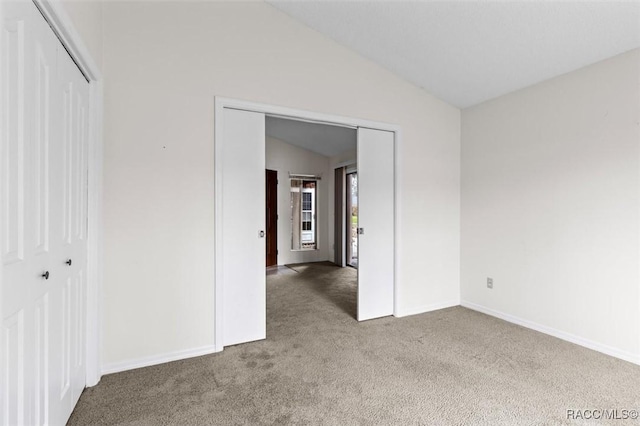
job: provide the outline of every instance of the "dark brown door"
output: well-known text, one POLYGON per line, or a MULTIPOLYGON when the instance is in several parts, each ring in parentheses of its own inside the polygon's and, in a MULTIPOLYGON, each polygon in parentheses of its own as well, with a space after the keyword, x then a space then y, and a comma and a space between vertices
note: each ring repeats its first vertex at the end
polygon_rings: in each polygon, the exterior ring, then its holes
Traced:
POLYGON ((266 170, 266 267, 277 265, 277 223, 278 219, 277 210, 277 188, 278 182, 277 175, 277 171, 271 170, 266 170))

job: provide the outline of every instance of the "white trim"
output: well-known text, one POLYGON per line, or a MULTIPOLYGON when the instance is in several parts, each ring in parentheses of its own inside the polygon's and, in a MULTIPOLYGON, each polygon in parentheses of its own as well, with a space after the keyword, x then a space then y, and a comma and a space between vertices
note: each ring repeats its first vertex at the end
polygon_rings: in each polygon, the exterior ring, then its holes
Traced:
POLYGON ((222 240, 224 230, 221 211, 222 197, 222 159, 219 147, 223 140, 223 109, 227 108, 262 113, 268 116, 276 116, 340 126, 355 127, 364 127, 379 130, 394 132, 394 191, 395 195, 394 204, 394 246, 394 316, 398 316, 398 304, 399 300, 398 285, 400 281, 398 264, 401 260, 399 234, 399 220, 400 210, 399 203, 401 190, 398 182, 399 158, 399 146, 402 142, 402 134, 400 126, 392 124, 368 120, 314 112, 306 110, 265 104, 215 96, 214 101, 214 142, 215 192, 214 229, 215 247, 215 274, 214 289, 215 323, 214 346, 218 351, 223 349, 222 333, 223 309, 222 284, 224 280, 224 272, 222 266, 223 251, 222 240))
POLYGON ((60 0, 32 0, 41 12, 50 25, 52 29, 83 73, 90 82, 102 80, 102 76, 100 70, 94 60, 80 35, 75 28, 72 22, 60 0))
POLYGON ((103 235, 102 216, 102 203, 103 185, 102 176, 103 154, 103 85, 101 72, 59 0, 32 0, 35 4, 78 66, 89 81, 91 115, 90 120, 90 128, 88 176, 88 238, 86 328, 86 386, 93 386, 99 382, 101 376, 100 357, 102 338, 101 298, 102 290, 102 265, 103 261, 102 250, 103 235))
POLYGON ((399 310, 397 314, 394 315, 397 317, 404 317, 421 314, 443 309, 454 307, 460 305, 460 301, 458 299, 426 305, 402 310, 399 310))
POLYGON ((223 163, 222 158, 221 151, 218 147, 218 141, 222 141, 224 119, 223 104, 215 98, 214 123, 214 195, 215 200, 214 209, 214 238, 215 242, 214 253, 214 264, 215 268, 214 281, 214 300, 213 306, 215 307, 214 318, 214 333, 213 340, 216 351, 223 351, 223 287, 224 277, 223 262, 221 261, 223 250, 223 234, 224 232, 221 207, 222 199, 223 178, 222 167, 223 163))
POLYGON ((290 118, 296 120, 303 120, 311 122, 319 122, 324 124, 342 126, 359 127, 363 127, 393 132, 397 132, 401 129, 398 125, 368 120, 321 113, 306 110, 279 106, 252 102, 215 96, 215 104, 221 108, 239 109, 241 110, 262 113, 269 116, 279 116, 282 118, 290 118))
POLYGON ((531 321, 527 320, 470 302, 462 300, 460 306, 476 311, 510 322, 569 342, 621 359, 636 364, 640 365, 640 354, 635 354, 606 345, 566 332, 531 321))
POLYGON ((102 197, 103 189, 103 83, 100 79, 90 84, 90 100, 91 104, 90 131, 93 141, 89 147, 89 164, 88 185, 89 189, 88 202, 88 232, 86 312, 86 386, 94 386, 99 382, 101 375, 102 319, 102 305, 103 295, 102 291, 103 263, 103 225, 102 214, 103 202, 102 197))
POLYGON ((111 374, 160 364, 187 359, 211 354, 217 352, 213 344, 201 347, 176 351, 163 354, 150 356, 136 359, 108 364, 104 366, 101 371, 102 375, 111 374))
POLYGON ((398 283, 402 282, 400 272, 399 263, 402 258, 401 253, 400 235, 402 235, 400 223, 401 207, 400 199, 402 199, 401 194, 401 190, 402 186, 399 181, 400 160, 399 155, 402 136, 402 131, 400 127, 396 128, 394 136, 394 293, 393 316, 399 316, 400 294, 398 283))

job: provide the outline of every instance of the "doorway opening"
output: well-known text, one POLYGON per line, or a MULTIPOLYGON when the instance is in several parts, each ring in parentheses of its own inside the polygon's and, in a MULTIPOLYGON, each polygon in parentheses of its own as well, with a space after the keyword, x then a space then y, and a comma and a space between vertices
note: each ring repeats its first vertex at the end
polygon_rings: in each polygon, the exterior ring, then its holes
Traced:
MULTIPOLYGON (((361 321, 393 315, 395 311, 395 148, 400 130, 397 126, 298 110, 220 98, 216 98, 215 130, 216 212, 216 228, 215 330, 216 348, 266 338, 268 303, 265 269, 267 225, 265 221, 266 194, 265 169, 275 171, 277 177, 276 216, 277 250, 274 268, 285 268, 300 278, 311 275, 321 278, 310 282, 308 288, 323 294, 322 299, 328 301, 336 292, 327 291, 326 284, 335 281, 325 268, 352 273, 355 297, 351 316, 361 321), (357 255, 357 268, 347 268, 347 234, 354 222, 347 229, 346 170, 357 165, 357 243, 349 249, 357 255), (326 151, 335 148, 340 133, 350 133, 353 149, 331 154, 326 151)), ((309 300, 299 296, 294 304, 311 307, 309 300)), ((298 289, 300 282, 290 282, 287 290, 298 289)))
POLYGON ((346 202, 347 206, 346 211, 346 226, 345 228, 347 231, 345 235, 346 239, 346 261, 347 265, 356 268, 358 267, 358 184, 357 171, 346 173, 346 183, 345 187, 346 193, 346 202))
POLYGON ((345 169, 343 164, 348 163, 354 170, 357 159, 357 130, 352 128, 297 120, 267 115, 265 119, 265 165, 267 169, 266 209, 267 295, 268 300, 278 278, 268 278, 277 275, 286 275, 286 280, 300 286, 308 286, 307 290, 340 308, 353 318, 357 318, 357 271, 338 271, 346 265, 343 259, 336 260, 336 246, 342 248, 351 231, 344 226, 345 197, 353 192, 346 187, 348 181, 335 182, 334 169, 345 169), (335 279, 321 281, 321 277, 331 276, 335 279), (335 230, 339 218, 339 230, 335 230))

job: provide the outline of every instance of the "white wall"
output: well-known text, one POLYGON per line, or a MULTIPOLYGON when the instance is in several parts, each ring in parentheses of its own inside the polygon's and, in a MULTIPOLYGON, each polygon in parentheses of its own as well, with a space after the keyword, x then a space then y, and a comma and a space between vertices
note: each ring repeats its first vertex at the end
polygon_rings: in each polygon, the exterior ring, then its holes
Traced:
POLYGON ((354 149, 350 149, 343 152, 342 153, 332 157, 330 157, 330 167, 339 167, 343 166, 347 164, 349 165, 357 163, 357 151, 354 147, 354 149))
POLYGON ((104 287, 105 337, 103 358, 108 367, 121 362, 211 347, 214 329, 213 285, 214 225, 213 95, 217 95, 402 125, 403 143, 398 147, 400 192, 398 196, 400 225, 398 301, 401 315, 459 302, 459 238, 460 111, 292 19, 267 4, 252 2, 109 2, 104 5, 105 143, 105 268, 104 287))
POLYGON ((98 67, 102 68, 103 23, 102 10, 102 2, 99 0, 60 0, 60 3, 68 14, 72 22, 88 49, 93 59, 98 67))
POLYGON ((640 189, 639 182, 640 160, 640 51, 636 50, 463 111, 462 122, 462 211, 461 232, 462 244, 461 277, 462 299, 477 308, 493 312, 615 355, 640 362, 640 189), (494 289, 486 288, 486 277, 494 278, 494 289))
POLYGON ((329 188, 328 176, 330 173, 329 158, 313 152, 287 143, 276 138, 266 137, 266 169, 277 170, 279 183, 278 188, 278 264, 281 265, 308 262, 329 261, 328 252, 329 242, 328 238, 329 188), (318 248, 313 250, 292 251, 291 246, 292 233, 291 214, 291 198, 289 172, 296 174, 308 174, 321 176, 322 179, 318 182, 316 213, 317 226, 316 231, 318 248))

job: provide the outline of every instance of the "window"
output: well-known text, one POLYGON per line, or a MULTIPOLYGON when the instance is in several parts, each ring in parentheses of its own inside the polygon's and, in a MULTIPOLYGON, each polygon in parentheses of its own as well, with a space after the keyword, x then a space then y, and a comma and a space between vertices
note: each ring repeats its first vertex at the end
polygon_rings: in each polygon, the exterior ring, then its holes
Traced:
POLYGON ((292 250, 304 250, 317 248, 316 228, 316 218, 317 180, 291 179, 291 197, 292 241, 292 250))
POLYGON ((311 211, 312 209, 312 194, 309 192, 303 192, 302 197, 302 210, 305 211, 311 211))
POLYGON ((302 192, 302 232, 309 231, 313 230, 312 222, 313 216, 312 202, 312 198, 313 194, 310 192, 302 192))
POLYGON ((312 213, 310 212, 303 211, 302 214, 302 230, 305 231, 311 231, 312 229, 312 213))

